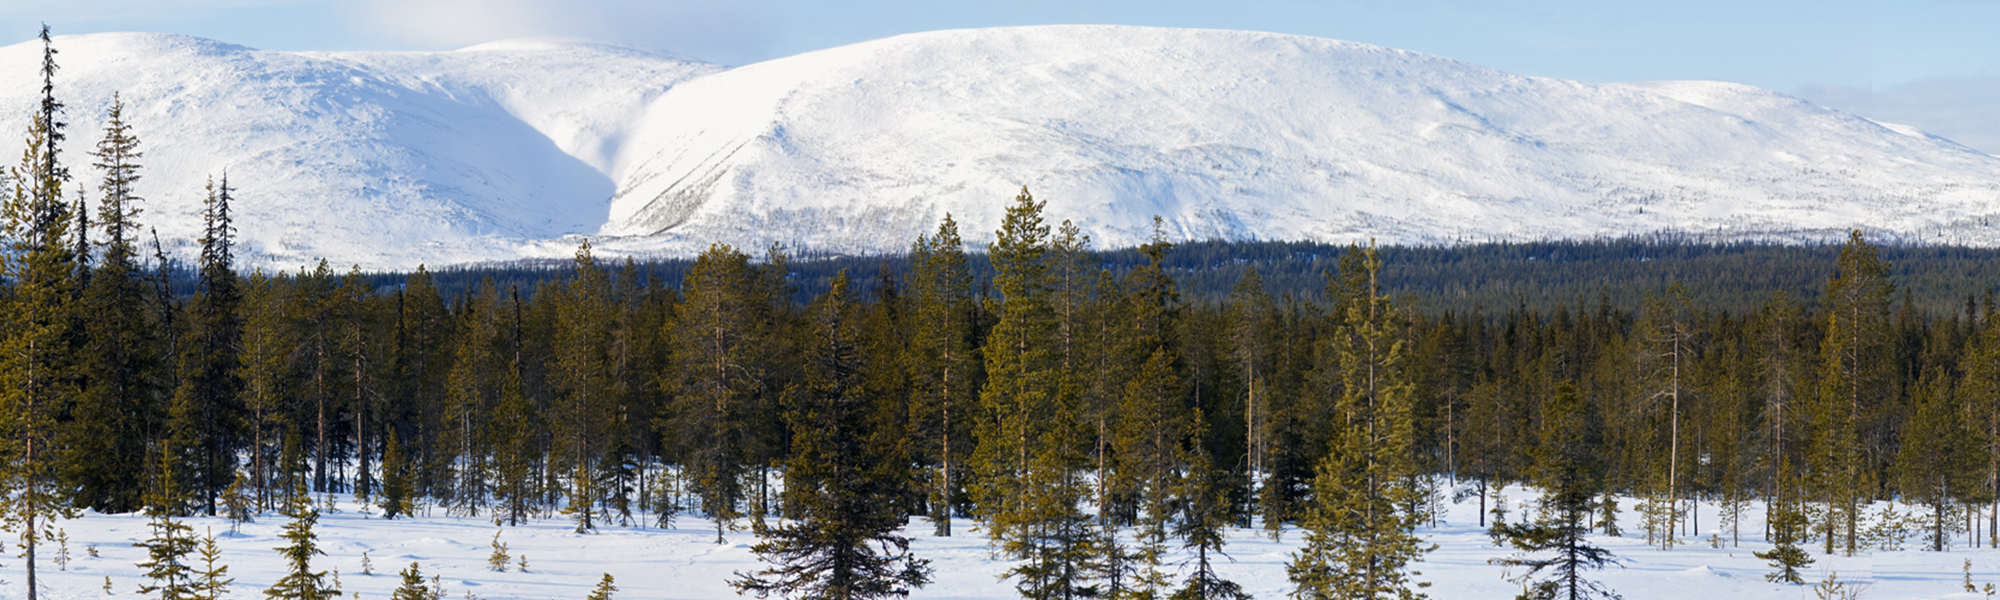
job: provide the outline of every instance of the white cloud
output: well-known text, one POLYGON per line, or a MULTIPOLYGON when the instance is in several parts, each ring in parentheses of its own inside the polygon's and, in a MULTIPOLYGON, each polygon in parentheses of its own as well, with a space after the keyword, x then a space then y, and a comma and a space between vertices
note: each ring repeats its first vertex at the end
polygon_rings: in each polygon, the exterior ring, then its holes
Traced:
POLYGON ((1981 75, 1925 78, 1877 90, 1836 84, 1819 84, 1802 87, 1795 94, 1810 101, 1880 121, 1912 126, 1989 154, 2000 155, 2000 76, 1981 75))

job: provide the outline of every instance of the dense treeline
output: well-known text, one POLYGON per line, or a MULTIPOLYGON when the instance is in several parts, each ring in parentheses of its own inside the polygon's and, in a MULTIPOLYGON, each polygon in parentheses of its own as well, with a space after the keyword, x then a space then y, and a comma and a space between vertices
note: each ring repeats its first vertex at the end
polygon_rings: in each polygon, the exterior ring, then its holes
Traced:
MULTIPOLYGON (((1681 283, 1692 301, 1715 310, 1752 312, 1778 290, 1803 304, 1816 305, 1842 245, 1838 244, 1718 243, 1689 238, 1662 236, 1619 239, 1470 244, 1450 247, 1384 246, 1381 283, 1387 293, 1424 312, 1527 308, 1547 313, 1559 305, 1608 299, 1614 306, 1631 308, 1675 283, 1681 283)), ((1197 241, 1178 244, 1162 265, 1191 304, 1222 304, 1249 269, 1256 269, 1270 295, 1315 298, 1324 286, 1324 271, 1337 268, 1346 246, 1315 242, 1239 241, 1197 241)), ((1902 292, 1915 307, 1937 314, 1959 310, 1968 297, 1982 302, 2000 278, 2000 249, 1939 246, 1878 246, 1902 292)), ((793 252, 790 278, 793 300, 802 305, 828 290, 837 275, 844 272, 857 281, 873 281, 886 272, 898 280, 909 276, 908 256, 864 257, 822 256, 807 252, 793 252)), ((461 294, 474 293, 488 277, 500 288, 517 287, 529 294, 544 282, 558 282, 570 277, 572 262, 544 260, 494 265, 454 266, 431 272, 433 283, 450 302, 461 294)), ((1136 248, 1091 251, 1089 263, 1119 277, 1148 261, 1136 248)), ((670 285, 684 278, 689 260, 638 260, 641 280, 659 276, 670 285)), ((977 290, 991 286, 992 268, 984 252, 969 251, 967 257, 977 290)), ((403 285, 410 273, 368 273, 369 282, 380 288, 403 285)), ((191 268, 174 273, 175 290, 189 290, 195 279, 191 268)))
MULTIPOLYGON (((1661 548, 1684 542, 1706 510, 1735 537, 1752 502, 1771 506, 1772 540, 1846 553, 1920 533, 1929 548, 2000 541, 2000 330, 1992 300, 1922 304, 1858 230, 1839 249, 1610 243, 1508 246, 1552 261, 1652 253, 1785 258, 1767 276, 1815 279, 1811 301, 1785 292, 1802 282, 1661 273, 1568 277, 1570 300, 1452 303, 1450 289, 1424 289, 1425 274, 1479 268, 1497 281, 1517 272, 1442 250, 1266 245, 1272 256, 1220 264, 1227 247, 1154 241, 1133 251, 1099 253, 1073 223, 1044 224, 1040 204, 1022 190, 983 256, 968 253, 950 217, 901 258, 861 274, 802 272, 781 245, 753 255, 722 244, 674 267, 599 264, 586 242, 569 265, 448 291, 424 268, 394 285, 326 263, 291 273, 236 272, 228 179, 210 185, 194 293, 174 294, 165 257, 144 260, 138 237, 139 144, 116 103, 92 164, 103 177, 88 200, 59 161, 60 109, 48 88, 5 196, 4 339, 0 339, 1 460, 9 521, 23 532, 31 578, 38 531, 78 510, 246 516, 280 509, 304 524, 297 552, 309 558, 312 498, 351 497, 390 518, 435 511, 512 523, 561 516, 581 530, 665 525, 686 512, 713 518, 718 539, 745 526, 768 538, 757 550, 781 566, 737 581, 745 591, 782 591, 793 582, 845 581, 851 597, 898 595, 928 576, 896 528, 917 517, 949 536, 953 516, 981 519, 1024 596, 1240 597, 1209 565, 1227 527, 1303 528, 1305 544, 1288 571, 1303 597, 1407 597, 1424 545, 1413 533, 1451 493, 1489 498, 1523 481, 1552 492, 1551 521, 1514 529, 1521 549, 1577 545, 1582 527, 1612 535, 1632 526, 1661 548), (1227 294, 1190 294, 1183 280, 1232 276, 1227 294), (1615 497, 1638 498, 1641 523, 1618 523, 1615 497), (1197 552, 1196 565, 1163 564, 1172 544, 1197 552), (1265 282, 1261 266, 1285 265, 1286 293, 1265 282), (1917 510, 1870 510, 1889 499, 1917 510)), ((1993 268, 1969 252, 1939 250, 1922 286, 1993 268)))

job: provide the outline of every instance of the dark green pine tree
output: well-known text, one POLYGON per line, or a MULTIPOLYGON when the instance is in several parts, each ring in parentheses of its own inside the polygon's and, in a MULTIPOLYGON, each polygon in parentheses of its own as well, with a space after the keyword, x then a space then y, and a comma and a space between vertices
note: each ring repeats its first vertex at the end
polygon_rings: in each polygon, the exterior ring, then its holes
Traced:
POLYGON ((1081 511, 1081 504, 1091 489, 1080 475, 1087 464, 1087 455, 1083 451, 1083 431, 1074 394, 1058 395, 1051 416, 1031 443, 1035 449, 1024 477, 1020 478, 1019 523, 1015 532, 1002 540, 998 551, 1022 560, 1003 575, 1016 581, 1016 590, 1025 598, 1037 600, 1067 600, 1108 596, 1106 584, 1111 566, 1108 561, 1118 549, 1107 531, 1099 528, 1097 520, 1081 511))
MULTIPOLYGON (((199 260, 199 286, 188 310, 188 333, 180 347, 179 367, 181 373, 168 410, 165 444, 177 459, 190 484, 188 491, 200 499, 205 514, 215 514, 217 496, 233 481, 245 386, 239 366, 246 356, 251 360, 281 361, 290 349, 272 345, 281 334, 276 313, 256 315, 266 323, 259 333, 267 337, 248 344, 244 338, 243 291, 233 265, 234 233, 231 190, 226 175, 218 186, 210 185, 204 204, 204 229, 199 260)), ((264 419, 274 417, 280 382, 268 379, 277 376, 275 364, 263 364, 265 379, 250 400, 263 401, 253 425, 261 428, 252 439, 260 444, 274 441, 263 437, 264 419)), ((263 476, 262 447, 253 447, 253 475, 263 476)))
POLYGON ((1960 499, 1980 491, 1982 482, 1974 468, 1982 453, 1976 432, 1967 426, 1953 377, 1941 366, 1933 366, 1913 389, 1914 414, 1905 425, 1901 444, 1892 472, 1904 501, 1923 506, 1930 512, 1925 536, 1929 550, 1941 552, 1946 549, 1960 499))
POLYGON ((1821 344, 1818 393, 1805 408, 1812 424, 1805 460, 1807 487, 1821 503, 1819 531, 1824 537, 1824 551, 1830 555, 1838 546, 1851 556, 1861 547, 1859 526, 1864 501, 1877 486, 1877 470, 1870 468, 1866 437, 1867 424, 1894 392, 1889 336, 1889 302, 1895 287, 1888 279, 1889 267, 1857 229, 1839 255, 1835 276, 1828 282, 1824 305, 1825 334, 1821 344))
POLYGON ((100 262, 84 289, 83 309, 90 317, 82 320, 88 350, 78 356, 83 384, 63 432, 62 479, 73 495, 72 503, 106 513, 130 512, 139 509, 146 484, 146 470, 154 457, 148 450, 164 416, 162 397, 164 377, 159 323, 153 321, 151 280, 138 263, 136 245, 138 200, 132 185, 139 179, 138 140, 123 117, 124 105, 115 95, 103 139, 97 144, 95 165, 104 171, 97 224, 102 231, 100 262))
POLYGON ((1417 504, 1415 452, 1416 430, 1413 390, 1402 374, 1403 343, 1396 311, 1379 287, 1380 260, 1372 243, 1367 249, 1349 248, 1360 257, 1358 265, 1344 266, 1342 278, 1358 277, 1360 284, 1347 302, 1343 323, 1334 340, 1341 391, 1334 408, 1335 436, 1330 451, 1319 463, 1312 488, 1314 497, 1304 525, 1308 531, 1304 546, 1286 569, 1295 586, 1295 598, 1421 598, 1412 587, 1410 566, 1430 550, 1413 532, 1420 516, 1410 509, 1417 504))
POLYGON ((753 335, 764 318, 753 287, 755 283, 747 255, 720 243, 703 252, 690 267, 683 284, 684 299, 678 317, 668 326, 674 366, 663 376, 662 387, 674 391, 675 404, 660 430, 661 437, 678 441, 683 468, 704 509, 715 522, 718 542, 741 514, 740 505, 745 495, 742 485, 753 440, 749 413, 759 387, 753 335))
POLYGON ((550 374, 555 400, 550 421, 555 445, 549 460, 563 473, 566 502, 561 511, 573 519, 578 534, 596 529, 599 518, 595 507, 601 495, 595 461, 603 450, 600 439, 608 435, 603 425, 611 406, 607 364, 608 284, 606 274, 596 265, 587 241, 576 250, 575 271, 568 284, 552 295, 556 314, 554 347, 556 351, 550 374))
MULTIPOLYGON (((1040 526, 1032 520, 1027 492, 1040 432, 1052 424, 1061 376, 1055 345, 1055 317, 1049 302, 1046 257, 1049 252, 1049 228, 1041 217, 1042 204, 1034 201, 1025 188, 1008 210, 989 252, 995 271, 994 282, 1003 301, 994 307, 1001 320, 991 329, 984 348, 987 378, 980 394, 982 413, 976 429, 975 467, 978 479, 972 489, 975 502, 981 506, 989 537, 997 544, 1007 546, 1010 538, 1032 535, 1040 526)), ((1060 474, 1047 474, 1046 481, 1060 481, 1060 474)))
POLYGON ((1604 477, 1604 466, 1588 406, 1579 397, 1573 383, 1565 381, 1557 384, 1553 397, 1544 405, 1539 444, 1532 453, 1534 462, 1529 474, 1532 483, 1545 491, 1539 518, 1513 523, 1496 523, 1491 531, 1497 541, 1504 541, 1520 552, 1514 556, 1493 561, 1499 564, 1527 569, 1516 579, 1524 585, 1523 600, 1618 598, 1600 583, 1583 578, 1583 571, 1613 564, 1611 552, 1588 543, 1589 520, 1604 477))
POLYGON ((293 488, 284 512, 292 520, 284 526, 280 536, 291 544, 276 549, 286 561, 288 569, 286 574, 265 591, 265 597, 277 600, 336 600, 341 594, 340 590, 330 587, 326 571, 312 571, 312 557, 325 554, 318 546, 314 528, 320 515, 304 485, 304 477, 298 477, 299 482, 293 488))
POLYGON ((753 574, 739 574, 730 585, 761 598, 774 594, 789 598, 852 599, 904 597, 930 580, 928 562, 909 555, 909 539, 896 533, 905 523, 900 501, 909 493, 910 474, 906 452, 897 452, 901 446, 874 434, 860 342, 860 320, 844 270, 834 281, 831 289, 808 310, 815 325, 803 381, 789 389, 786 418, 793 434, 794 455, 786 465, 784 497, 790 519, 768 530, 753 551, 773 566, 753 574))
POLYGON ((0 334, 0 405, 0 487, 8 491, 1 513, 21 532, 27 599, 37 598, 36 551, 49 520, 73 514, 57 489, 57 418, 76 397, 76 363, 80 348, 77 277, 80 260, 74 253, 72 223, 72 206, 62 200, 62 189, 70 177, 56 155, 64 125, 58 118, 62 105, 53 98, 54 52, 47 26, 43 26, 42 103, 33 115, 21 162, 10 177, 15 186, 0 208, 5 250, 0 256, 0 278, 11 284, 0 334))
POLYGON ((956 223, 947 215, 933 236, 920 236, 911 250, 911 292, 909 364, 911 421, 921 443, 921 461, 936 468, 927 492, 935 536, 951 536, 951 520, 956 500, 962 497, 962 471, 965 457, 970 454, 972 411, 976 404, 978 358, 973 343, 972 278, 956 223))
POLYGON ((483 431, 488 446, 492 449, 491 478, 497 509, 496 521, 504 520, 508 525, 519 525, 527 520, 539 494, 535 468, 540 455, 534 433, 537 429, 537 414, 527 395, 517 360, 515 365, 505 370, 498 400, 487 426, 483 431))
POLYGON ((1227 473, 1208 450, 1207 439, 1210 434, 1203 412, 1198 407, 1192 413, 1188 430, 1189 441, 1182 450, 1182 462, 1187 467, 1179 482, 1181 487, 1180 517, 1175 526, 1175 535, 1182 540, 1183 549, 1193 551, 1193 556, 1187 562, 1194 567, 1183 586, 1172 594, 1172 600, 1250 600, 1251 596, 1235 582, 1222 578, 1214 568, 1215 558, 1228 556, 1223 552, 1226 528, 1235 521, 1225 480, 1227 473))

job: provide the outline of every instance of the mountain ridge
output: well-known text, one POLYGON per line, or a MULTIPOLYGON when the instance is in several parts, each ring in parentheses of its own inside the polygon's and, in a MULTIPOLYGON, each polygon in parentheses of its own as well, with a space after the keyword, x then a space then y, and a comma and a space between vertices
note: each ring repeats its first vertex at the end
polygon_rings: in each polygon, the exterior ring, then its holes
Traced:
MULTIPOLYGON (((58 36, 58 96, 70 105, 70 164, 82 164, 112 90, 121 90, 146 152, 146 216, 185 254, 197 228, 201 177, 226 170, 238 191, 243 237, 250 263, 289 269, 318 259, 379 269, 569 255, 583 236, 604 254, 689 255, 717 241, 755 249, 775 241, 848 254, 898 252, 950 212, 975 244, 985 243, 1006 202, 1025 185, 1048 204, 1051 221, 1073 220, 1105 247, 1143 242, 1158 214, 1174 239, 1297 239, 1421 244, 1620 236, 1672 230, 1739 239, 1821 239, 1858 226, 1898 240, 1999 246, 2000 159, 1907 127, 1883 124, 1750 86, 1716 82, 1587 83, 1516 75, 1456 60, 1353 42, 1256 32, 1101 26, 1039 26, 916 33, 729 68, 645 48, 569 40, 504 40, 446 52, 273 52, 167 33, 58 36)), ((25 123, 40 44, 0 47, 0 123, 25 123)))

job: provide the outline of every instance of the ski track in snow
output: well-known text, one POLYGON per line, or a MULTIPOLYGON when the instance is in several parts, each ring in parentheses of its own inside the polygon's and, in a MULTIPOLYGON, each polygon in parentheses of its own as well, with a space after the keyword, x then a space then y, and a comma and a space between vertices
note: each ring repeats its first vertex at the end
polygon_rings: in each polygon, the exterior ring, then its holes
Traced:
MULTIPOLYGON (((776 241, 830 253, 899 252, 950 212, 976 247, 989 241, 1007 203, 1024 184, 1048 204, 1049 223, 1073 219, 1104 248, 1143 242, 1158 214, 1172 239, 1273 239, 1438 244, 1683 232, 1718 240, 1839 240, 1849 228, 1866 227, 1877 240, 2000 246, 2000 159, 1908 127, 1879 123, 1758 88, 1719 82, 1590 83, 1521 76, 1449 59, 1351 42, 1270 33, 1107 26, 1035 26, 910 34, 730 68, 640 48, 567 40, 507 40, 449 52, 275 52, 178 35, 130 33, 58 36, 58 97, 68 104, 68 163, 86 186, 98 177, 86 164, 113 91, 122 92, 143 151, 142 224, 157 226, 177 256, 192 257, 204 180, 227 173, 237 192, 242 254, 249 265, 291 269, 325 259, 374 269, 570 256, 583 235, 603 254, 688 256, 718 241, 756 250, 776 241)), ((37 91, 38 41, 0 47, 0 130, 23 130, 37 91)))
MULTIPOLYGON (((346 502, 337 513, 323 515, 317 531, 326 556, 314 559, 315 569, 338 570, 342 589, 365 598, 386 599, 400 582, 397 572, 417 560, 425 576, 442 575, 451 599, 469 592, 487 600, 583 598, 605 572, 615 576, 619 599, 738 599, 726 582, 734 574, 760 568, 749 548, 757 539, 748 531, 729 532, 725 544, 716 544, 712 521, 680 517, 669 530, 604 526, 595 533, 577 535, 568 519, 535 519, 521 527, 496 527, 489 518, 421 517, 389 521, 365 515, 346 502), (492 572, 486 566, 495 530, 514 557, 527 556, 529 571, 492 572), (361 574, 364 549, 373 565, 374 575, 361 574)), ((1761 508, 1753 508, 1742 525, 1742 546, 1728 547, 1729 531, 1719 528, 1715 505, 1701 505, 1701 535, 1682 536, 1683 545, 1665 552, 1645 544, 1632 499, 1624 499, 1623 537, 1590 536, 1591 541, 1613 550, 1620 566, 1589 574, 1629 600, 1704 598, 1792 600, 1811 597, 1809 589, 1765 582, 1769 567, 1750 553, 1764 550, 1761 508), (1709 548, 1709 535, 1720 535, 1726 547, 1709 548)), ((1984 598, 1962 590, 1961 560, 1971 559, 1975 583, 2000 582, 2000 551, 1964 548, 1962 533, 1948 552, 1874 550, 1852 558, 1816 554, 1807 579, 1818 582, 1831 567, 1842 581, 1868 584, 1865 599, 1984 598)), ((142 515, 90 515, 57 524, 68 533, 73 560, 65 571, 49 561, 56 547, 44 546, 40 565, 45 597, 60 600, 102 598, 104 577, 112 578, 114 597, 132 596, 139 586, 144 550, 130 545, 151 535, 142 515), (87 557, 85 545, 96 545, 100 557, 87 557)), ((1437 599, 1510 598, 1520 591, 1491 560, 1512 552, 1495 546, 1477 523, 1477 498, 1450 505, 1439 527, 1419 527, 1419 534, 1439 546, 1415 567, 1432 586, 1422 591, 1437 599)), ((903 532, 913 538, 912 551, 935 569, 934 583, 911 594, 912 599, 1016 599, 1011 582, 997 579, 1011 564, 994 558, 975 520, 954 521, 954 538, 933 538, 929 523, 919 519, 903 532)), ((283 516, 263 515, 234 534, 221 518, 187 518, 197 534, 214 531, 240 598, 260 597, 262 588, 280 577, 285 564, 276 552, 283 516)), ((1262 600, 1281 600, 1291 588, 1283 571, 1302 536, 1295 528, 1274 543, 1260 530, 1232 529, 1218 571, 1262 600)), ((0 599, 23 598, 21 561, 12 558, 0 572, 0 599)), ((1514 515, 1522 514, 1527 495, 1517 488, 1506 492, 1514 515)), ((1186 552, 1174 552, 1170 565, 1190 558, 1186 552)))

